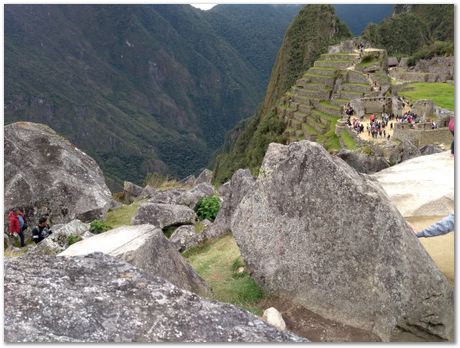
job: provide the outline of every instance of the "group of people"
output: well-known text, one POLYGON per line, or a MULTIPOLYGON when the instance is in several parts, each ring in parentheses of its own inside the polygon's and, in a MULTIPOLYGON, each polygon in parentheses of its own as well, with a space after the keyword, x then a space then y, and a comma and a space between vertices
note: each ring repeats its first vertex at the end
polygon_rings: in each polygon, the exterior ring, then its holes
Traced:
MULTIPOLYGON (((18 236, 20 240, 20 246, 21 248, 25 246, 25 237, 24 233, 28 227, 25 216, 24 212, 19 208, 14 208, 9 211, 8 220, 9 224, 8 225, 9 234, 14 237, 18 236)), ((32 229, 32 238, 33 242, 38 243, 50 235, 52 232, 47 222, 47 217, 41 217, 38 222, 38 225, 32 229)))
POLYGON ((390 124, 390 129, 394 128, 393 127, 393 123, 391 122, 389 123, 389 118, 390 120, 389 115, 385 114, 382 114, 382 119, 378 121, 375 117, 375 115, 371 115, 370 119, 370 123, 367 127, 367 131, 369 136, 372 136, 372 138, 378 138, 378 137, 386 139, 390 139, 390 134, 387 134, 386 129, 388 123, 390 124))
POLYGON ((396 115, 396 122, 402 123, 406 123, 413 124, 419 121, 418 119, 418 115, 413 112, 407 112, 402 115, 403 116, 396 115))

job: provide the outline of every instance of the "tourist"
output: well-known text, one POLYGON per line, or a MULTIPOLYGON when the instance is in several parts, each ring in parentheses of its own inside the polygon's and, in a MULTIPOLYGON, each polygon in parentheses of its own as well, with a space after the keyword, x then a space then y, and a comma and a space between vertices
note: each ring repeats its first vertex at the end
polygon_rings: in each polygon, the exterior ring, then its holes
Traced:
POLYGON ((20 247, 24 247, 25 245, 24 240, 24 236, 23 232, 21 228, 19 217, 19 209, 17 208, 13 208, 9 213, 8 217, 9 219, 9 232, 14 238, 17 234, 20 238, 20 247))
MULTIPOLYGON (((449 121, 448 127, 452 135, 454 136, 454 130, 455 124, 454 117, 451 117, 449 121)), ((451 145, 451 154, 453 157, 454 153, 454 140, 453 138, 451 145)))
POLYGON ((39 220, 38 226, 35 227, 32 231, 32 238, 35 243, 38 243, 49 236, 52 232, 50 229, 49 225, 47 223, 47 218, 42 216, 39 220))
POLYGON ((455 221, 454 213, 451 213, 446 217, 417 233, 413 227, 413 229, 416 234, 417 238, 426 237, 432 237, 441 235, 449 233, 454 231, 455 221))
POLYGON ((390 124, 390 128, 392 131, 393 127, 393 122, 391 122, 390 124))

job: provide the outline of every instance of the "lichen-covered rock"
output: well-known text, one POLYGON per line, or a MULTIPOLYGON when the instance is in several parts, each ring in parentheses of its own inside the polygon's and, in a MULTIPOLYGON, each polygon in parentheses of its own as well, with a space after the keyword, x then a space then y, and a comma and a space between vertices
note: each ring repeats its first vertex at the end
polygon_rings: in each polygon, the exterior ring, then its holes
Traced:
POLYGON ((197 185, 201 183, 205 183, 210 184, 212 183, 213 173, 213 172, 208 169, 204 169, 199 175, 195 181, 195 185, 197 185))
POLYGON ((218 237, 226 233, 231 231, 231 219, 236 208, 241 200, 248 191, 250 191, 255 182, 255 178, 250 173, 249 169, 238 169, 233 175, 226 188, 223 190, 224 196, 222 196, 222 205, 214 222, 206 232, 207 238, 210 239, 218 237))
POLYGON ((341 149, 337 155, 339 157, 356 170, 361 173, 371 174, 377 172, 381 170, 389 167, 389 163, 385 159, 383 156, 371 156, 360 152, 352 151, 345 149, 341 149))
POLYGON ((148 202, 140 205, 132 219, 131 223, 134 225, 147 224, 151 224, 163 229, 163 228, 176 225, 194 224, 197 218, 196 214, 193 210, 186 206, 181 205, 153 203, 148 202))
POLYGON ((194 225, 184 225, 176 229, 169 239, 169 242, 172 243, 179 252, 185 251, 185 250, 200 244, 204 241, 206 237, 204 233, 196 233, 194 225))
POLYGON ((296 303, 326 318, 359 328, 378 335, 384 341, 401 339, 453 340, 453 290, 445 277, 436 266, 399 212, 391 203, 379 184, 365 175, 357 172, 340 159, 331 155, 321 146, 313 142, 301 141, 289 145, 269 144, 256 184, 242 199, 232 218, 232 230, 247 267, 256 281, 268 293, 291 298, 296 303))
POLYGON ((13 207, 23 207, 30 223, 35 224, 41 215, 48 215, 53 223, 65 223, 77 218, 83 221, 89 221, 105 217, 112 200, 111 194, 105 182, 103 174, 95 161, 46 125, 27 122, 18 122, 4 126, 5 180, 4 208, 6 212, 13 207))
POLYGON ((445 216, 454 211, 454 184, 455 180, 454 169, 454 160, 450 155, 450 151, 444 151, 444 152, 415 158, 396 165, 372 175, 382 186, 392 202, 404 217, 421 216, 445 216))
POLYGON ((137 267, 152 274, 166 279, 175 285, 181 288, 203 294, 207 294, 209 290, 204 280, 199 277, 183 257, 179 254, 175 248, 165 237, 162 231, 154 226, 150 225, 140 225, 136 226, 123 226, 100 234, 72 245, 58 256, 75 256, 86 255, 93 252, 102 252, 124 260, 137 267))
POLYGON ((29 256, 5 259, 4 288, 4 340, 9 343, 30 342, 83 342, 87 343, 142 342, 299 342, 308 341, 289 332, 280 332, 248 312, 227 304, 205 300, 194 294, 176 287, 164 279, 150 275, 123 261, 100 253, 96 253, 83 257, 29 256))

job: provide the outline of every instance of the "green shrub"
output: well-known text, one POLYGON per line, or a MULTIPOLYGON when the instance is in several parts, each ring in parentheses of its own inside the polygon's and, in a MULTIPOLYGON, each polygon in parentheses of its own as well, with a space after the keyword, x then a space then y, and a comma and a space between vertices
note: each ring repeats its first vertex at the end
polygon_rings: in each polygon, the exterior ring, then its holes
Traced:
POLYGON ((211 197, 206 197, 201 199, 196 205, 194 210, 201 221, 202 220, 207 219, 211 221, 214 221, 220 208, 220 201, 218 197, 216 196, 209 196, 211 197))
POLYGON ((91 222, 90 227, 90 231, 93 233, 97 234, 108 231, 108 230, 112 229, 112 227, 104 222, 104 221, 99 220, 95 220, 91 222))
POLYGON ((68 246, 69 246, 73 244, 82 240, 82 238, 81 237, 76 235, 71 234, 67 236, 67 242, 68 246))

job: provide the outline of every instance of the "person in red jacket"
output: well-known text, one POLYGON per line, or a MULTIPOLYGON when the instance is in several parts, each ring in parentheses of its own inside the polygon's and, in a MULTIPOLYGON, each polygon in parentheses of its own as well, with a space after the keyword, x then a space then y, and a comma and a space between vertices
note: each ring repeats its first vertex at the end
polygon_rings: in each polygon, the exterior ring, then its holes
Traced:
POLYGON ((18 216, 19 212, 18 208, 13 208, 10 212, 8 218, 9 216, 9 232, 14 235, 14 234, 18 234, 20 238, 21 246, 21 247, 25 247, 24 240, 24 235, 21 229, 18 216))

